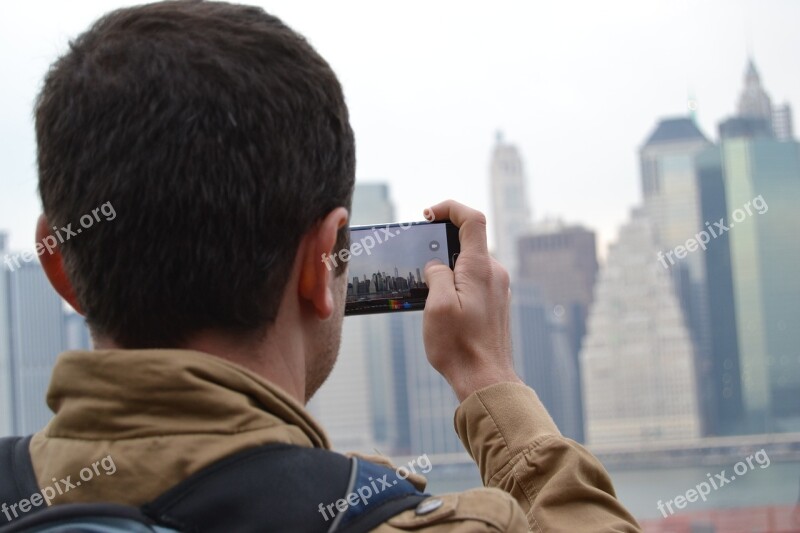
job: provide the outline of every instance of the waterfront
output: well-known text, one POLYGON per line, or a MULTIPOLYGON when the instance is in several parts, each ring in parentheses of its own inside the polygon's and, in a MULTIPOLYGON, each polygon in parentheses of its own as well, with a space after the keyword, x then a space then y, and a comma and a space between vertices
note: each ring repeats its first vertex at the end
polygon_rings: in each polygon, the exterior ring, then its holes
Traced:
MULTIPOLYGON (((658 501, 672 500, 679 495, 683 495, 698 484, 708 480, 708 474, 714 476, 724 470, 730 479, 734 464, 747 456, 741 456, 721 465, 705 465, 670 467, 638 467, 634 469, 609 469, 610 474, 619 498, 638 520, 663 519, 663 515, 657 507, 658 501)), ((756 464, 755 468, 710 492, 705 501, 697 500, 676 511, 674 516, 708 510, 739 509, 753 507, 795 505, 800 497, 800 461, 780 461, 774 460, 765 469, 756 464)), ((468 464, 437 464, 436 457, 431 457, 433 468, 426 476, 429 481, 428 491, 434 493, 442 493, 460 491, 482 486, 476 466, 468 464)))

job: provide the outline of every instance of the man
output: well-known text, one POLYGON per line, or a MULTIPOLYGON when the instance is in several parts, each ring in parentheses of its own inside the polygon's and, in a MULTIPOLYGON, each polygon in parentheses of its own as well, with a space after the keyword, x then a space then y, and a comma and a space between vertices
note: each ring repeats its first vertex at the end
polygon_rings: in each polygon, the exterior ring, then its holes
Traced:
MULTIPOLYGON (((55 252, 39 254, 54 289, 88 320, 96 350, 61 354, 54 370, 47 399, 55 418, 29 443, 33 467, 40 488, 85 469, 96 458, 113 458, 114 475, 94 475, 82 485, 54 496, 52 504, 105 501, 141 506, 212 464, 246 450, 278 442, 309 448, 329 448, 324 432, 302 407, 329 376, 338 352, 346 289, 346 263, 331 272, 320 259, 345 247, 355 171, 354 140, 341 87, 329 66, 302 37, 259 8, 211 2, 165 2, 123 9, 108 14, 77 39, 48 72, 35 112, 42 211, 37 230, 40 243, 60 237, 55 252), (81 217, 102 205, 114 205, 115 218, 74 233, 81 217)), ((426 209, 426 219, 450 219, 460 228, 461 252, 455 271, 435 262, 424 269, 431 291, 424 312, 424 340, 429 363, 446 378, 461 403, 455 415, 456 431, 479 467, 486 488, 426 500, 378 525, 377 532, 417 529, 428 531, 638 531, 637 523, 616 499, 610 479, 598 461, 578 444, 562 437, 532 390, 520 382, 513 369, 509 331, 509 280, 506 271, 487 252, 485 216, 451 200, 426 209)))

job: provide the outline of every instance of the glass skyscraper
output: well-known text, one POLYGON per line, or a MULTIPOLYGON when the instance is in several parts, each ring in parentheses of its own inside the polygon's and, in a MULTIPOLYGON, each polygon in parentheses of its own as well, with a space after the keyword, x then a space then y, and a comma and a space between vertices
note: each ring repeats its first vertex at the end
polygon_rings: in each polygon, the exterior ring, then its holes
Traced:
MULTIPOLYGON (((740 433, 742 408, 740 362, 732 279, 729 233, 721 233, 708 243, 705 251, 706 285, 708 294, 711 358, 707 381, 703 385, 712 395, 714 417, 710 420, 712 433, 719 435, 728 435, 740 433)), ((700 191, 703 220, 713 223, 728 217, 721 155, 719 146, 714 145, 696 155, 695 164, 700 191)))
POLYGON ((400 430, 406 432, 410 455, 428 454, 464 453, 463 445, 454 431, 453 417, 459 401, 445 379, 428 363, 422 337, 423 312, 404 312, 391 315, 395 346, 403 351, 396 352, 397 357, 404 361, 404 375, 395 375, 396 386, 406 385, 406 394, 408 427, 400 430))
POLYGON ((733 285, 741 363, 743 403, 747 429, 753 432, 800 431, 800 276, 800 241, 797 234, 800 223, 800 147, 796 141, 780 141, 768 135, 742 135, 742 129, 731 130, 729 121, 720 126, 727 207, 731 214, 729 235, 733 285), (759 204, 768 207, 756 211, 759 204))
MULTIPOLYGON (((523 302, 527 300, 544 310, 547 320, 547 339, 538 340, 554 347, 562 343, 551 341, 550 336, 566 339, 568 361, 562 361, 558 379, 551 380, 538 378, 532 373, 524 379, 538 392, 552 386, 558 386, 563 397, 559 405, 552 405, 542 398, 564 434, 580 442, 584 441, 582 399, 579 376, 580 370, 579 353, 586 329, 586 320, 593 296, 593 291, 598 269, 595 233, 580 226, 551 223, 537 223, 532 233, 522 237, 518 240, 519 260, 519 281, 513 290, 514 294, 512 301, 523 302), (531 284, 539 290, 539 296, 527 295, 525 284, 531 284)), ((529 304, 520 308, 514 308, 514 313, 524 313, 527 319, 520 317, 521 323, 520 332, 535 329, 532 323, 535 319, 529 304)), ((530 355, 540 357, 554 357, 551 349, 543 346, 530 355)), ((515 347, 520 346, 529 351, 532 338, 527 343, 515 342, 515 347)))
POLYGON ((752 60, 748 64, 736 115, 719 124, 721 165, 724 185, 732 283, 741 371, 742 431, 753 432, 800 431, 800 267, 800 239, 796 236, 800 223, 800 145, 792 138, 791 109, 787 103, 774 110, 752 60))
POLYGON ((512 289, 511 315, 515 369, 526 384, 533 388, 557 425, 562 434, 580 442, 584 442, 584 432, 581 400, 579 371, 572 345, 568 318, 564 312, 554 312, 553 306, 544 298, 540 284, 529 281, 520 281, 513 284, 512 289))

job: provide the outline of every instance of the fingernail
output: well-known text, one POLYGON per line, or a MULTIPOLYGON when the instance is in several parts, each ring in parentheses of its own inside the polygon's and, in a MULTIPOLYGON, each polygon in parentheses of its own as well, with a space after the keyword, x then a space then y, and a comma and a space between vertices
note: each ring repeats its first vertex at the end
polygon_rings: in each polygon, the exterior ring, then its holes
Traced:
POLYGON ((433 258, 426 263, 424 268, 426 269, 432 266, 441 265, 439 264, 444 264, 441 260, 437 258, 433 258))
POLYGON ((435 218, 435 216, 432 210, 428 208, 427 208, 423 210, 423 215, 425 219, 432 222, 435 218))

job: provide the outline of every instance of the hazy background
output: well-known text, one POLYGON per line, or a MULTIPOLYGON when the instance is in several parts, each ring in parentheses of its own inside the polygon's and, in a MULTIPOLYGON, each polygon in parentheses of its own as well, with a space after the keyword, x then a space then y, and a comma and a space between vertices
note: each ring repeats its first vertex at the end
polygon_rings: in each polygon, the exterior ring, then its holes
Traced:
MULTIPOLYGON (((800 69, 787 67, 786 55, 800 50, 800 2, 793 0, 722 0, 689 2, 669 1, 457 2, 353 2, 255 1, 305 35, 339 74, 348 100, 358 145, 358 178, 388 180, 401 220, 420 220, 423 207, 449 196, 488 212, 488 161, 496 129, 522 149, 535 219, 552 214, 598 229, 602 249, 640 196, 636 151, 660 115, 686 114, 689 95, 697 98, 699 123, 708 136, 716 137, 716 122, 733 112, 750 48, 773 103, 800 102, 800 69)), ((0 177, 0 227, 11 231, 11 249, 32 248, 34 222, 39 210, 36 186, 32 104, 48 65, 66 48, 68 42, 104 12, 132 2, 91 0, 75 2, 36 1, 0 4, 0 177)))

